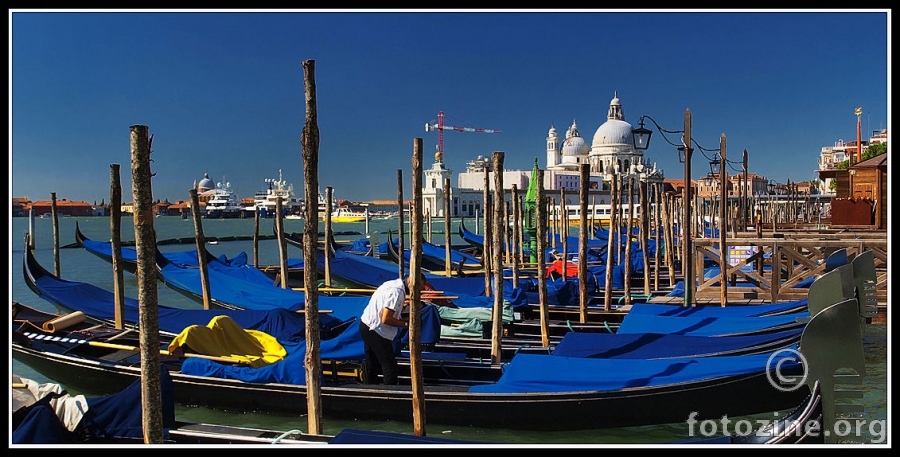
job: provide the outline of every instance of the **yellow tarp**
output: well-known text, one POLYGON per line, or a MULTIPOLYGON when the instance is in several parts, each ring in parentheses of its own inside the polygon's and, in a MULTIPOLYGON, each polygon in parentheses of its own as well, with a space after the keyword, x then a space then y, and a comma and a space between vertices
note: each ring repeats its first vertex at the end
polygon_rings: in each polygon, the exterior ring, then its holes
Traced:
POLYGON ((168 348, 170 353, 174 353, 183 346, 189 347, 189 352, 212 356, 234 358, 237 362, 246 363, 255 368, 277 362, 283 359, 287 353, 283 346, 272 336, 258 330, 246 330, 239 326, 234 320, 227 316, 221 315, 213 318, 207 326, 193 325, 184 329, 170 344, 168 348))

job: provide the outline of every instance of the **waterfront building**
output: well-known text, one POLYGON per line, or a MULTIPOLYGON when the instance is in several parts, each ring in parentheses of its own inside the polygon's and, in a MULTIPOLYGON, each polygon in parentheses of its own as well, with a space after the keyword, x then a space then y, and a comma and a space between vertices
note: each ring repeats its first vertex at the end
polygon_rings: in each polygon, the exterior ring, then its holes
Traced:
POLYGON ((820 153, 818 162, 820 178, 820 187, 819 192, 823 194, 834 194, 833 185, 834 178, 831 173, 820 173, 823 171, 831 171, 837 169, 838 164, 847 161, 858 152, 863 153, 867 150, 870 145, 887 143, 888 133, 887 129, 879 129, 873 131, 868 141, 862 141, 858 144, 856 140, 847 142, 841 139, 835 142, 833 146, 822 147, 820 153))
MULTIPOLYGON (((606 121, 596 129, 590 145, 581 137, 577 124, 574 120, 561 141, 553 124, 549 129, 545 147, 544 189, 549 198, 565 189, 568 193, 566 204, 577 205, 579 196, 578 191, 581 185, 580 166, 584 163, 590 164, 590 193, 592 198, 601 204, 609 202, 609 186, 603 182, 613 176, 623 180, 629 178, 641 181, 663 183, 665 174, 653 164, 645 161, 643 151, 634 148, 632 132, 633 126, 625 120, 624 109, 616 93, 610 102, 606 121)), ((494 174, 492 158, 480 156, 468 162, 466 171, 459 174, 456 187, 450 186, 450 211, 452 217, 472 217, 483 214, 484 174, 488 172, 488 191, 493 192, 494 174)), ((442 155, 439 151, 431 168, 425 170, 423 197, 425 211, 434 216, 444 216, 444 183, 446 179, 452 179, 453 171, 445 167, 442 155)), ((532 170, 503 170, 503 185, 507 201, 513 184, 523 197, 529 185, 532 170)))
MULTIPOLYGON (((57 215, 62 217, 71 216, 91 216, 95 215, 94 208, 90 203, 72 201, 65 199, 60 199, 56 201, 57 215)), ((37 217, 49 217, 52 213, 53 200, 39 200, 30 204, 23 212, 32 211, 37 217)))

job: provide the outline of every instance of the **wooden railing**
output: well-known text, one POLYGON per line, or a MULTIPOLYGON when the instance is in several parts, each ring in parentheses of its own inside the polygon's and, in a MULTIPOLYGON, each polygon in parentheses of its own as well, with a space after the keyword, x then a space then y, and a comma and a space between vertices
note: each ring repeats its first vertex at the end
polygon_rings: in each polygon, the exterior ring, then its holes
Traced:
POLYGON ((725 297, 758 298, 773 302, 806 298, 807 289, 794 286, 824 273, 828 256, 842 248, 847 250, 848 258, 853 259, 858 253, 873 250, 877 275, 876 293, 879 305, 885 305, 887 296, 887 239, 885 233, 866 238, 843 238, 834 236, 794 235, 787 237, 765 237, 761 238, 741 236, 726 239, 726 244, 729 248, 729 260, 725 276, 727 280, 723 286, 721 279, 722 257, 719 239, 697 238, 693 239, 696 282, 695 297, 725 297), (720 274, 707 278, 703 277, 704 263, 711 260, 720 266, 720 274), (739 287, 733 286, 736 282, 748 284, 739 287))

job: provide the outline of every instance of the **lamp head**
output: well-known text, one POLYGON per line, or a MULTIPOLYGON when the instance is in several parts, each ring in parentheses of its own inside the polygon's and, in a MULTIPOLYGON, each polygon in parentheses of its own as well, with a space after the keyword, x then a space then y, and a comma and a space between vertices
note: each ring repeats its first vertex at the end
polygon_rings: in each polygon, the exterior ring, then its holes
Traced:
POLYGON ((710 162, 710 170, 712 175, 718 175, 721 170, 721 161, 718 155, 718 153, 710 162))
POLYGON ((649 146, 649 143, 652 132, 651 130, 644 127, 644 115, 640 119, 638 128, 632 130, 633 138, 633 144, 635 150, 647 150, 649 146))

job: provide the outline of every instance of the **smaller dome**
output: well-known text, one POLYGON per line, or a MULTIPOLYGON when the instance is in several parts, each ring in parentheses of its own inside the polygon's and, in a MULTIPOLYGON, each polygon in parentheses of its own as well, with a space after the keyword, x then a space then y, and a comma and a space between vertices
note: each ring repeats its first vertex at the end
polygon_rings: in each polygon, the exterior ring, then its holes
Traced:
POLYGON ((549 129, 548 136, 553 137, 557 136, 557 131, 555 128, 555 126, 551 125, 551 128, 549 129))
POLYGON ((205 173, 203 179, 198 183, 197 188, 198 192, 202 192, 206 190, 215 189, 216 187, 215 183, 208 175, 208 173, 205 173))
POLYGON ((562 156, 571 156, 586 155, 590 152, 590 148, 584 139, 579 136, 572 136, 564 140, 562 147, 562 156))

